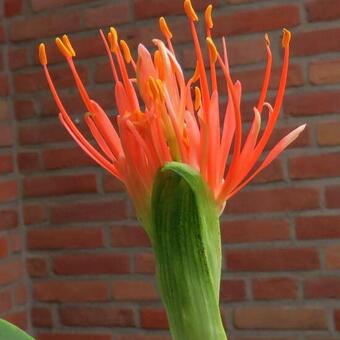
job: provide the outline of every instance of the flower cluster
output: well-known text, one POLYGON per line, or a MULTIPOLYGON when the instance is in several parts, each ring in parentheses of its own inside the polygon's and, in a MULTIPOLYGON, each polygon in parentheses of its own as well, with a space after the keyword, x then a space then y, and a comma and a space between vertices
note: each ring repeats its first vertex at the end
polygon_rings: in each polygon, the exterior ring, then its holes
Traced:
POLYGON ((217 205, 222 208, 227 200, 238 192, 257 174, 276 158, 302 131, 306 125, 298 127, 277 143, 260 163, 259 160, 271 136, 281 108, 286 84, 289 60, 289 46, 291 34, 287 29, 283 30, 282 44, 284 52, 281 76, 275 102, 271 105, 266 100, 271 71, 272 59, 268 35, 264 36, 267 53, 267 63, 260 97, 254 109, 254 116, 248 132, 244 137, 242 129, 242 116, 240 111, 241 93, 241 82, 233 81, 230 74, 226 46, 226 39, 222 39, 222 52, 218 51, 212 37, 213 24, 211 4, 205 11, 206 45, 209 57, 209 71, 207 72, 200 42, 195 26, 198 18, 189 0, 184 0, 184 6, 192 33, 197 62, 195 72, 190 79, 186 80, 172 44, 172 34, 164 18, 160 18, 160 28, 166 41, 154 39, 155 50, 152 54, 141 43, 138 47, 138 55, 135 61, 126 42, 119 39, 116 29, 111 28, 107 36, 100 32, 110 63, 115 86, 115 100, 118 112, 116 129, 109 118, 97 102, 91 99, 80 78, 73 60, 76 54, 67 36, 56 39, 56 44, 68 63, 81 97, 87 109, 85 120, 98 146, 97 148, 87 140, 70 118, 59 97, 48 70, 44 43, 39 45, 39 56, 50 88, 60 112, 59 117, 61 122, 85 152, 104 168, 123 182, 134 202, 139 216, 142 220, 147 215, 153 182, 156 172, 168 162, 175 161, 186 163, 199 172, 211 189, 217 205), (219 93, 216 72, 223 73, 227 89, 228 101, 225 110, 223 121, 221 122, 219 93), (261 131, 261 123, 264 110, 268 118, 261 131), (135 78, 128 77, 134 71, 135 78))

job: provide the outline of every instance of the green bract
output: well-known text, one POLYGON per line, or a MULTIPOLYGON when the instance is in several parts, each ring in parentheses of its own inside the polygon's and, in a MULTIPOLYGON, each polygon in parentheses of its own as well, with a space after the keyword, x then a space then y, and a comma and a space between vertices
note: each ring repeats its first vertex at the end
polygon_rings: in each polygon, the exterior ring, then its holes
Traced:
POLYGON ((219 307, 219 294, 221 270, 221 246, 219 220, 219 212, 209 189, 198 172, 183 163, 171 162, 164 166, 157 174, 153 188, 151 208, 152 212, 151 236, 156 258, 156 266, 158 283, 163 301, 166 307, 172 335, 174 340, 226 340, 219 307))
POLYGON ((2 319, 0 319, 0 340, 34 340, 34 338, 33 338, 17 327, 10 323, 2 319))

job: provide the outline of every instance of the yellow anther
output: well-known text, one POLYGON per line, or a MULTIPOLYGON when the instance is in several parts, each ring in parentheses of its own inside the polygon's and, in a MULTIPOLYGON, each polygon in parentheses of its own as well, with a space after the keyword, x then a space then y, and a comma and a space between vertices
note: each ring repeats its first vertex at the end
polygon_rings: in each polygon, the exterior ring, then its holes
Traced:
POLYGON ((197 63, 196 66, 196 67, 193 75, 191 79, 192 83, 195 83, 200 77, 199 68, 197 63))
POLYGON ((291 32, 289 30, 285 29, 283 29, 282 45, 284 48, 289 46, 290 41, 291 37, 291 32))
POLYGON ((64 44, 68 49, 73 57, 77 55, 76 54, 73 48, 67 35, 65 34, 64 36, 63 34, 62 41, 64 44))
POLYGON ((117 51, 118 41, 118 35, 116 29, 114 27, 110 27, 110 31, 108 35, 111 51, 113 52, 117 51))
POLYGON ((265 41, 268 46, 270 45, 270 39, 268 34, 266 32, 265 37, 265 41))
POLYGON ((185 0, 184 3, 184 9, 186 14, 190 19, 194 21, 198 21, 198 17, 193 8, 190 0, 185 0))
POLYGON ((149 87, 150 90, 152 94, 152 96, 155 100, 159 98, 159 92, 157 84, 155 80, 151 75, 148 79, 149 87))
POLYGON ((211 4, 206 8, 205 13, 205 18, 206 26, 210 29, 214 28, 213 27, 212 12, 213 6, 211 4))
POLYGON ((47 65, 47 59, 45 45, 46 44, 40 43, 39 48, 39 60, 42 66, 43 65, 47 65))
POLYGON ((60 38, 56 38, 55 41, 56 45, 61 53, 63 54, 65 58, 72 58, 72 54, 71 51, 67 48, 60 38))
POLYGON ((165 96, 164 87, 162 81, 160 79, 156 79, 156 84, 158 88, 159 96, 160 94, 160 99, 163 100, 165 96))
POLYGON ((132 59, 130 50, 128 45, 124 40, 120 40, 120 44, 123 52, 124 58, 126 62, 127 63, 129 64, 130 63, 132 59))
POLYGON ((217 55, 218 55, 217 49, 213 41, 210 37, 207 37, 206 39, 209 51, 210 57, 213 63, 215 63, 217 59, 217 55))
POLYGON ((172 38, 172 34, 170 30, 164 17, 161 17, 159 20, 160 30, 161 28, 162 34, 166 37, 164 38, 170 39, 172 38))
POLYGON ((201 93, 200 88, 196 86, 195 89, 195 98, 194 107, 196 111, 201 107, 201 93))

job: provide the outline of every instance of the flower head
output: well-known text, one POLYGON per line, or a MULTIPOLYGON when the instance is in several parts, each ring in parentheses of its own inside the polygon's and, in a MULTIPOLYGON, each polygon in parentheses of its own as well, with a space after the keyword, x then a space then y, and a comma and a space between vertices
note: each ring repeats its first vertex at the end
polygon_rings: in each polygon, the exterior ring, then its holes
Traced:
POLYGON ((39 45, 39 56, 50 88, 60 112, 59 117, 61 122, 84 151, 100 165, 123 182, 135 204, 139 217, 145 220, 149 209, 151 192, 156 172, 168 162, 175 161, 186 163, 199 172, 210 188, 217 205, 222 208, 227 200, 238 192, 257 174, 275 159, 304 129, 305 125, 300 126, 278 142, 258 166, 258 162, 271 136, 281 108, 288 73, 290 32, 284 28, 282 42, 284 54, 280 81, 276 98, 272 105, 266 102, 272 62, 269 38, 265 34, 265 44, 267 52, 267 64, 260 97, 254 109, 254 117, 247 134, 243 136, 242 117, 240 110, 241 94, 241 82, 233 81, 230 75, 226 45, 226 39, 222 39, 222 53, 218 51, 212 37, 213 22, 212 17, 212 5, 208 6, 205 12, 206 42, 204 42, 209 53, 209 71, 206 70, 201 45, 195 25, 198 18, 189 0, 184 0, 184 10, 187 15, 192 33, 197 62, 195 72, 190 79, 186 80, 172 44, 172 34, 164 18, 160 18, 160 28, 166 41, 154 39, 155 50, 152 55, 141 43, 138 47, 137 61, 134 59, 126 42, 119 39, 117 31, 112 27, 107 36, 100 30, 100 35, 109 58, 115 87, 115 99, 118 112, 117 119, 117 130, 98 103, 91 99, 80 78, 73 60, 76 54, 67 36, 56 39, 56 44, 68 63, 81 97, 87 109, 84 119, 97 143, 97 147, 93 146, 78 129, 68 114, 59 97, 48 70, 44 43, 39 45), (224 114, 223 122, 220 122, 220 101, 216 75, 218 67, 223 74, 227 89, 228 100, 224 114), (261 133, 261 122, 265 110, 268 117, 261 133), (132 70, 136 74, 134 78, 128 77, 132 70))

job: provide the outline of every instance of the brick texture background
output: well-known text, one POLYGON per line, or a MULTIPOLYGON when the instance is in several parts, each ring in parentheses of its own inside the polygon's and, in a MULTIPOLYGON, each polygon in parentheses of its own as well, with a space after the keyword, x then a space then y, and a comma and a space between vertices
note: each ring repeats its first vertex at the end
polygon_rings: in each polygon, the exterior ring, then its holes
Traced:
MULTIPOLYGON (((191 72, 195 65, 192 56, 191 38, 180 0, 0 0, 0 291, 0 315, 27 329, 40 340, 168 340, 167 323, 154 282, 154 260, 145 234, 136 221, 132 207, 120 184, 97 167, 75 144, 57 121, 56 110, 37 60, 36 47, 41 40, 47 43, 50 67, 62 95, 75 120, 81 122, 83 109, 63 59, 52 45, 55 35, 69 32, 78 53, 77 61, 81 74, 91 93, 109 112, 113 112, 114 103, 108 65, 97 29, 115 25, 134 50, 140 41, 151 47, 151 37, 158 36, 157 16, 167 15, 179 56, 185 68, 191 72)), ((224 260, 221 295, 222 309, 231 340, 334 340, 340 338, 340 27, 340 0, 278 0, 262 1, 240 0, 215 0, 215 37, 228 34, 229 50, 234 78, 242 81, 245 94, 243 98, 244 118, 248 117, 260 89, 265 62, 264 31, 270 32, 274 59, 271 96, 275 94, 282 59, 280 45, 280 29, 284 26, 293 31, 292 54, 287 93, 274 140, 300 123, 307 122, 308 128, 292 147, 249 186, 229 202, 222 218, 222 232, 224 260)), ((201 11, 211 1, 193 0, 196 10, 201 11)))

